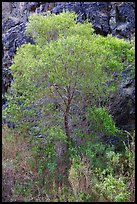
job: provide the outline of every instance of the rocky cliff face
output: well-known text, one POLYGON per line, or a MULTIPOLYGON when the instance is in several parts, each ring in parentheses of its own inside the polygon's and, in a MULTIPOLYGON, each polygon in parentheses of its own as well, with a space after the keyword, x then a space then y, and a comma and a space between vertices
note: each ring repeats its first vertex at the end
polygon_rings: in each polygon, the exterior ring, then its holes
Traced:
POLYGON ((2 83, 2 92, 4 93, 6 92, 8 87, 9 87, 12 80, 12 77, 8 69, 9 67, 12 63, 12 59, 16 51, 16 48, 20 46, 25 43, 27 43, 33 41, 24 34, 27 20, 29 13, 27 9, 25 7, 25 2, 2 2, 2 70, 3 74, 2 83))
MULTIPOLYGON (((53 13, 58 14, 64 10, 69 10, 77 13, 77 21, 82 23, 87 18, 92 24, 94 28, 96 33, 106 36, 110 34, 114 35, 120 38, 131 39, 135 32, 135 2, 2 2, 2 70, 3 74, 2 83, 2 90, 3 94, 6 92, 12 80, 12 77, 8 69, 11 64, 12 64, 12 60, 18 46, 19 47, 26 42, 34 43, 33 40, 26 36, 25 33, 26 23, 28 19, 28 16, 34 13, 40 13, 44 12, 48 10, 53 13)), ((110 107, 110 111, 118 125, 123 128, 123 124, 122 121, 124 121, 124 128, 127 127, 126 124, 130 119, 130 123, 134 123, 135 102, 134 87, 135 87, 133 82, 128 86, 123 87, 120 93, 117 93, 115 97, 111 100, 110 107), (127 107, 127 100, 130 101, 131 97, 133 99, 129 106, 127 107), (133 87, 130 91, 129 87, 133 87), (126 96, 128 92, 128 97, 126 96)), ((5 102, 3 97, 3 103, 5 102)))
POLYGON ((128 38, 132 37, 131 36, 135 31, 135 3, 133 2, 72 2, 74 3, 68 2, 64 3, 60 2, 56 3, 55 2, 55 6, 52 10, 52 12, 57 14, 63 11, 64 10, 69 10, 77 13, 78 14, 77 18, 78 22, 83 22, 83 20, 88 19, 92 24, 97 34, 98 33, 107 36, 105 35, 112 33, 112 35, 116 35, 121 38, 123 37, 128 38))
POLYGON ((111 95, 109 106, 109 111, 113 118, 117 126, 125 130, 131 131, 135 129, 135 80, 134 78, 130 78, 130 79, 126 81, 122 84, 119 86, 119 90, 112 96, 111 95))

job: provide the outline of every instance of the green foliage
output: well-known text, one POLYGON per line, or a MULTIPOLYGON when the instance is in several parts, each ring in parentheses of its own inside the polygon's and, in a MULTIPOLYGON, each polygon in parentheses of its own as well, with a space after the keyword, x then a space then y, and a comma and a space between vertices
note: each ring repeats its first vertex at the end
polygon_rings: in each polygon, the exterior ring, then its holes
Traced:
MULTIPOLYGON (((133 179, 135 167, 135 153, 134 149, 135 145, 135 134, 130 134, 126 131, 127 137, 130 137, 129 143, 125 145, 125 152, 120 154, 121 153, 115 153, 112 147, 107 148, 105 151, 101 145, 101 143, 95 144, 89 143, 89 147, 88 145, 83 146, 82 155, 81 157, 79 153, 76 148, 71 148, 71 154, 73 163, 71 169, 70 179, 73 183, 73 192, 68 189, 66 193, 65 189, 60 195, 54 188, 53 191, 49 190, 49 181, 54 180, 54 171, 56 167, 55 162, 54 146, 49 140, 49 145, 46 145, 40 138, 33 141, 33 146, 29 144, 29 151, 32 155, 27 155, 27 158, 23 153, 23 169, 21 168, 22 162, 16 153, 15 160, 10 160, 15 150, 10 147, 16 145, 22 138, 18 136, 16 139, 12 129, 10 132, 5 135, 4 131, 2 135, 4 136, 3 143, 4 149, 7 149, 7 154, 4 150, 4 159, 3 164, 4 168, 13 167, 17 170, 14 174, 16 175, 16 181, 12 189, 12 195, 6 199, 11 202, 16 202, 19 198, 23 201, 34 201, 55 202, 59 199, 55 196, 58 195, 61 201, 65 201, 67 196, 69 202, 104 202, 108 201, 113 202, 130 202, 134 201, 134 185, 129 188, 129 184, 135 182, 131 179, 133 179), (81 188, 82 183, 79 182, 83 179, 86 174, 87 178, 88 190, 86 192, 81 188), (50 173, 50 179, 46 178, 46 174, 42 174, 48 166, 50 173), (98 149, 102 154, 101 148, 104 152, 103 158, 101 155, 96 155, 98 149), (26 158, 29 163, 26 169, 26 158), (101 161, 105 167, 101 168, 101 161), (97 166, 95 160, 99 161, 97 166), (91 158, 89 148, 92 153, 91 158), (85 152, 89 152, 86 156, 85 152), (91 144, 93 145, 90 149, 91 144), (93 163, 95 165, 90 165, 93 163), (80 183, 81 185, 77 185, 80 183)), ((26 147, 24 152, 24 145, 21 150, 26 154, 26 147)), ((21 148, 21 141, 17 147, 17 148, 21 148)))
POLYGON ((52 14, 52 15, 45 16, 39 15, 33 15, 29 17, 29 22, 26 30, 29 35, 33 37, 36 42, 40 45, 44 45, 52 40, 57 40, 59 36, 60 35, 66 33, 68 29, 72 26, 75 26, 75 23, 74 18, 76 17, 75 13, 66 12, 65 14, 64 12, 59 15, 52 14))
POLYGON ((126 202, 128 200, 129 194, 126 188, 126 186, 121 177, 120 178, 116 178, 111 175, 113 174, 109 174, 109 175, 105 177, 103 181, 99 184, 96 184, 96 188, 101 191, 99 192, 102 194, 106 197, 113 202, 126 202))
POLYGON ((125 171, 129 178, 131 178, 132 175, 134 171, 135 167, 135 132, 132 133, 132 134, 126 131, 125 130, 127 137, 127 141, 129 142, 125 143, 124 141, 125 150, 124 155, 124 163, 125 171))
MULTIPOLYGON (((46 169, 47 166, 45 165, 48 165, 48 168, 52 166, 53 163, 53 167, 55 162, 56 164, 56 155, 55 146, 50 140, 48 141, 47 139, 43 140, 39 138, 33 138, 33 141, 31 141, 32 153, 33 155, 37 157, 38 155, 38 160, 39 164, 41 163, 44 168, 46 169)), ((41 166, 41 165, 37 165, 40 166, 41 166)))
POLYGON ((127 184, 132 182, 132 188, 136 187, 135 186, 135 182, 133 174, 134 174, 135 164, 135 154, 134 147, 135 149, 134 133, 133 135, 127 132, 126 131, 127 137, 129 136, 133 139, 131 140, 128 139, 129 144, 125 144, 125 147, 124 152, 119 153, 115 153, 113 149, 109 149, 111 150, 105 152, 105 161, 106 169, 96 168, 93 170, 94 174, 98 181, 96 185, 96 190, 111 202, 125 202, 129 200, 133 195, 134 198, 134 190, 129 189, 129 184, 127 184))
POLYGON ((112 136, 118 133, 119 133, 119 131, 117 127, 116 127, 111 115, 109 115, 107 110, 105 109, 107 108, 102 107, 96 108, 98 107, 92 107, 88 109, 87 114, 87 118, 89 119, 91 126, 94 130, 94 131, 101 132, 109 136, 110 135, 112 136))
POLYGON ((106 157, 108 161, 109 164, 107 165, 112 167, 111 168, 114 170, 119 168, 120 170, 121 166, 119 166, 120 164, 120 160, 121 154, 119 153, 115 153, 115 152, 111 150, 112 151, 110 151, 106 153, 106 157))
POLYGON ((62 129, 59 127, 51 127, 48 132, 49 134, 49 136, 52 140, 52 138, 56 140, 61 140, 62 142, 62 139, 64 143, 65 142, 67 137, 66 137, 65 133, 63 133, 62 129))
MULTIPOLYGON (((85 21, 84 24, 78 24, 80 23, 76 24, 75 24, 68 29, 70 30, 67 30, 67 34, 66 34, 67 36, 70 35, 68 36, 73 35, 78 35, 83 36, 85 35, 88 40, 88 38, 90 39, 92 34, 93 36, 94 34, 94 29, 93 29, 91 24, 87 21, 85 21)), ((65 36, 65 34, 64 32, 61 36, 60 34, 60 38, 62 36, 65 36)))

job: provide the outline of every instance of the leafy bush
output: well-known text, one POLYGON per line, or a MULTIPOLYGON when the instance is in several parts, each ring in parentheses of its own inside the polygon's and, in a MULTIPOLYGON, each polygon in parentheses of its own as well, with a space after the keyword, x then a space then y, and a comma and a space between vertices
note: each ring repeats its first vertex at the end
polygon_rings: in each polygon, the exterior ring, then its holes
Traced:
POLYGON ((112 136, 118 134, 119 132, 118 128, 116 127, 111 115, 109 115, 107 110, 105 109, 107 108, 98 107, 100 108, 94 107, 92 107, 88 109, 87 114, 87 118, 89 119, 91 126, 94 130, 94 131, 101 132, 109 136, 110 135, 112 136))
POLYGON ((106 197, 112 202, 126 202, 128 200, 129 194, 126 188, 126 186, 122 179, 122 177, 118 178, 113 177, 112 174, 109 174, 109 175, 105 177, 103 181, 99 184, 96 184, 96 188, 99 189, 101 194, 104 194, 102 195, 106 197))
POLYGON ((29 16, 29 23, 28 23, 26 31, 28 35, 32 36, 39 45, 44 45, 52 40, 54 40, 58 39, 59 35, 64 34, 66 33, 69 28, 75 26, 75 20, 74 22, 75 14, 75 13, 66 12, 65 14, 64 12, 59 15, 51 14, 53 15, 47 15, 46 17, 41 15, 37 15, 29 16))

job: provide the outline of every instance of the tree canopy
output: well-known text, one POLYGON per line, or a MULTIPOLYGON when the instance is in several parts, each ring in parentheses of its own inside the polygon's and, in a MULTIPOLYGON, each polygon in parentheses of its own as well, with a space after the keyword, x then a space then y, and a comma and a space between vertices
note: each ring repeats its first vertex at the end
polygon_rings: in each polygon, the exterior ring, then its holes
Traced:
POLYGON ((83 24, 75 23, 75 13, 64 12, 59 15, 52 14, 47 16, 33 15, 29 17, 29 21, 27 27, 27 34, 33 37, 35 41, 35 44, 25 44, 18 48, 17 52, 14 58, 13 63, 10 69, 14 79, 11 88, 11 97, 8 93, 9 103, 7 111, 11 116, 11 120, 21 123, 25 122, 22 117, 27 113, 31 115, 34 109, 28 108, 27 107, 42 105, 42 100, 53 102, 53 98, 59 100, 64 111, 65 102, 67 104, 68 88, 70 88, 70 97, 73 97, 76 103, 80 98, 80 96, 84 97, 86 93, 94 96, 92 101, 97 101, 99 96, 103 96, 109 93, 109 91, 115 89, 114 83, 110 86, 106 86, 106 82, 113 80, 113 73, 122 71, 129 65, 134 65, 134 48, 132 44, 123 40, 109 35, 105 37, 95 34, 91 24, 88 21, 83 24))

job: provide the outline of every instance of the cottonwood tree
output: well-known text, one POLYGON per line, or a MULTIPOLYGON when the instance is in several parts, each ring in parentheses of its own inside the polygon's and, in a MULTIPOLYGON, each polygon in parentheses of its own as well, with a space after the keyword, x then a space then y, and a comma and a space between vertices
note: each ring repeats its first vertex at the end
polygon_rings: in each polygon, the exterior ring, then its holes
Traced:
MULTIPOLYGON (((79 105, 83 101, 88 105, 96 105, 96 104, 100 97, 108 97, 109 92, 114 90, 116 84, 112 83, 110 86, 106 86, 106 82, 113 79, 113 73, 122 71, 124 69, 130 64, 134 64, 134 50, 133 45, 126 41, 109 36, 108 37, 104 37, 94 34, 94 31, 90 23, 86 22, 83 24, 75 24, 75 17, 74 13, 64 12, 59 15, 52 15, 46 16, 34 15, 30 17, 27 28, 27 33, 33 37, 35 41, 35 44, 25 44, 18 48, 17 52, 14 58, 13 64, 10 68, 14 79, 8 94, 9 103, 4 112, 4 116, 8 116, 8 119, 16 123, 16 129, 19 131, 25 131, 25 134, 30 134, 36 141, 38 135, 42 137, 44 142, 40 144, 48 149, 48 145, 53 144, 60 155, 59 159, 57 160, 56 173, 56 183, 58 187, 62 185, 69 186, 69 172, 71 165, 71 159, 69 150, 72 144, 74 145, 72 124, 71 117, 75 117, 75 113, 71 115, 71 108, 75 105, 79 105), (90 104, 86 99, 89 94, 93 98, 90 104), (63 175, 61 180, 59 175, 63 175)), ((49 164, 52 159, 52 153, 46 152, 49 164)))

